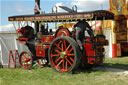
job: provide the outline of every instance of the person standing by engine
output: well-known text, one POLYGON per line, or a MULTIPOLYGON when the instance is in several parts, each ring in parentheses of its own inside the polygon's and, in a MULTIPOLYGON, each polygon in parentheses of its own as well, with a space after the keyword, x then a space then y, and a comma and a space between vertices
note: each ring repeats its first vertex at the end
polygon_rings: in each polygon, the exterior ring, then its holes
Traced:
POLYGON ((90 36, 90 37, 94 37, 93 30, 92 30, 90 25, 88 24, 89 23, 84 20, 80 21, 78 21, 74 26, 75 29, 77 26, 76 35, 76 40, 78 44, 79 45, 81 50, 83 50, 83 46, 82 43, 84 42, 85 38, 85 33, 86 29, 87 31, 90 36))

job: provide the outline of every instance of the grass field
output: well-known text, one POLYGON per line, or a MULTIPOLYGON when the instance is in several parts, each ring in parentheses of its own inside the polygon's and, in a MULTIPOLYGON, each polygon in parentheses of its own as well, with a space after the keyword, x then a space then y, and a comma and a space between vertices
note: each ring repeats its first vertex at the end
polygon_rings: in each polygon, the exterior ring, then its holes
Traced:
MULTIPOLYGON (((0 71, 0 85, 128 85, 128 75, 120 74, 115 73, 117 72, 109 72, 100 70, 96 70, 80 71, 75 74, 67 73, 61 73, 55 72, 52 68, 48 67, 42 68, 38 67, 34 67, 34 69, 30 70, 25 70, 20 68, 14 69, 1 68, 0 71)), ((128 57, 124 57, 124 58, 111 59, 107 58, 103 64, 99 66, 104 67, 115 68, 128 70, 128 57)))

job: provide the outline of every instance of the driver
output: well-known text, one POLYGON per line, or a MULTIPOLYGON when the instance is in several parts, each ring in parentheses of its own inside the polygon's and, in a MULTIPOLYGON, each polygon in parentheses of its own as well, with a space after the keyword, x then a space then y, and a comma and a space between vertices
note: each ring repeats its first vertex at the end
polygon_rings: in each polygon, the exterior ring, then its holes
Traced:
POLYGON ((76 39, 78 43, 78 45, 79 45, 81 50, 83 50, 83 47, 82 42, 84 42, 85 37, 85 33, 86 29, 87 31, 90 36, 90 37, 94 37, 93 30, 92 30, 90 25, 88 24, 89 23, 84 20, 81 21, 78 21, 74 26, 74 28, 77 27, 76 34, 76 39))

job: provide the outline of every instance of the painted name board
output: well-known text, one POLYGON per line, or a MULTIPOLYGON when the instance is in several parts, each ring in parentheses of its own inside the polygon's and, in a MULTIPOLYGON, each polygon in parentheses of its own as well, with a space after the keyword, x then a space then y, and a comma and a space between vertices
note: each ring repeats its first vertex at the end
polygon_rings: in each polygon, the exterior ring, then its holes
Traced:
POLYGON ((40 16, 42 15, 37 16, 33 15, 34 16, 21 16, 9 17, 9 21, 37 21, 50 20, 54 20, 52 21, 57 20, 71 19, 75 19, 88 18, 93 18, 93 14, 91 13, 87 13, 89 14, 74 14, 60 15, 59 15, 45 16, 47 15, 43 16, 45 15, 40 16))

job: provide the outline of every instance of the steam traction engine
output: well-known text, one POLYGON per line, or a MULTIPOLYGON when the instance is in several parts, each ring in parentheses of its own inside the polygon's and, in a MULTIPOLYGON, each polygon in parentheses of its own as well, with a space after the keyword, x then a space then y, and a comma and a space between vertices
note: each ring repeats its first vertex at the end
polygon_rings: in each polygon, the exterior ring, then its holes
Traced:
MULTIPOLYGON (((84 67, 88 67, 88 66, 102 63, 104 59, 104 45, 106 45, 107 39, 106 41, 104 34, 103 36, 102 32, 94 37, 87 37, 83 40, 85 41, 83 44, 85 51, 86 56, 83 56, 82 51, 81 53, 80 48, 75 39, 75 30, 73 31, 69 31, 69 29, 64 26, 58 27, 58 29, 54 32, 53 33, 51 29, 50 32, 47 27, 43 26, 38 27, 39 31, 38 30, 35 34, 34 31, 34 29, 30 26, 27 25, 27 26, 22 27, 16 31, 21 34, 21 35, 16 39, 20 41, 18 42, 24 44, 29 48, 30 52, 22 52, 20 55, 20 63, 23 69, 30 69, 35 61, 41 66, 45 66, 49 64, 49 61, 51 66, 54 70, 55 70, 59 72, 70 72, 82 66, 84 67)), ((41 22, 45 23, 54 22, 73 22, 73 23, 84 19, 88 21, 95 20, 100 20, 107 19, 105 20, 113 19, 113 15, 114 16, 111 12, 100 10, 102 11, 83 12, 62 13, 55 13, 43 14, 33 15, 13 16, 9 17, 9 21, 20 21, 18 22, 27 21, 36 22, 41 23, 41 22)))

